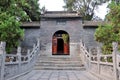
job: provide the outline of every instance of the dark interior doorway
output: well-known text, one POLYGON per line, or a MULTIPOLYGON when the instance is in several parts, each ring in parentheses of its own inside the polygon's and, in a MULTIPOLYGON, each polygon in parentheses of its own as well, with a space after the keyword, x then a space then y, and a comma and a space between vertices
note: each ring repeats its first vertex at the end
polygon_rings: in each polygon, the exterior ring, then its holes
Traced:
POLYGON ((69 48, 70 50, 69 42, 70 44, 69 39, 70 38, 68 33, 66 31, 60 30, 58 31, 56 31, 53 36, 52 39, 52 55, 69 55, 69 50, 70 52, 69 48))
POLYGON ((62 55, 64 52, 64 44, 63 39, 59 38, 57 40, 57 51, 59 55, 62 55))

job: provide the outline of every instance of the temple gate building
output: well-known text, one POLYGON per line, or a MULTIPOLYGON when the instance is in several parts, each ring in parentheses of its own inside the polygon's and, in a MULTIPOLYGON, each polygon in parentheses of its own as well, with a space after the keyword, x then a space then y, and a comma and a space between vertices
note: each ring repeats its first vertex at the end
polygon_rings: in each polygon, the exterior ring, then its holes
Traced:
POLYGON ((83 20, 81 15, 74 11, 70 12, 64 11, 48 11, 41 15, 41 20, 40 22, 36 22, 24 23, 23 24, 21 27, 25 29, 25 37, 23 43, 22 41, 22 46, 31 47, 32 47, 33 43, 36 42, 36 39, 40 39, 41 45, 42 46, 41 49, 46 49, 46 47, 46 45, 49 45, 49 48, 48 48, 50 51, 52 55, 70 55, 70 48, 72 45, 72 43, 80 44, 79 43, 81 39, 85 44, 87 46, 85 47, 92 48, 97 46, 97 42, 94 39, 94 34, 95 30, 99 24, 103 24, 102 22, 86 21, 83 20), (64 39, 66 36, 66 40, 64 39))

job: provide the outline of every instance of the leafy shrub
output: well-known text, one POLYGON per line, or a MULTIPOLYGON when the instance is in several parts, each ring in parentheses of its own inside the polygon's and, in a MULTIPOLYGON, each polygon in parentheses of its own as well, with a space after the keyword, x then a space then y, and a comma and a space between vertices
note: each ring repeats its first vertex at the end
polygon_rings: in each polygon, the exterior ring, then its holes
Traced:
POLYGON ((22 39, 23 39, 24 34, 24 30, 20 29, 20 22, 17 21, 14 16, 9 15, 11 14, 6 14, 5 12, 1 14, 0 15, 0 41, 5 41, 6 43, 6 49, 7 53, 10 53, 12 49, 12 48, 17 47, 18 43, 19 45, 19 40, 22 39))

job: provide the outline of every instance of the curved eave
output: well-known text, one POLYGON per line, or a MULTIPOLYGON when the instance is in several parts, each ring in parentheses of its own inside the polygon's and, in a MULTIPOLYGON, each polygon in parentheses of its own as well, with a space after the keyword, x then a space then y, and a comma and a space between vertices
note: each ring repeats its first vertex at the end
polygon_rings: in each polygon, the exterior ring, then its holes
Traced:
POLYGON ((102 21, 84 21, 83 24, 84 29, 86 27, 92 28, 96 28, 100 25, 104 25, 108 22, 102 21))
POLYGON ((79 20, 83 18, 81 17, 70 17, 72 16, 66 17, 61 16, 63 17, 60 16, 56 17, 43 17, 45 16, 41 17, 41 20, 53 20, 60 19, 64 20, 62 19, 69 20, 79 20))
POLYGON ((36 21, 38 22, 23 22, 21 26, 19 27, 24 28, 40 28, 40 22, 36 21))

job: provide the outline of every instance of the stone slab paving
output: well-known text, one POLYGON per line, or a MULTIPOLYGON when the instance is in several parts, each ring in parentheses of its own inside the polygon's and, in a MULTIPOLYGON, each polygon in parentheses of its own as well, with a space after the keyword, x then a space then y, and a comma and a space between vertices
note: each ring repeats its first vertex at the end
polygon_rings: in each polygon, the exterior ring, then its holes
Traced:
POLYGON ((29 73, 21 77, 16 79, 17 80, 99 80, 99 79, 88 72, 87 71, 83 71, 69 70, 34 70, 29 73))

